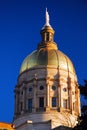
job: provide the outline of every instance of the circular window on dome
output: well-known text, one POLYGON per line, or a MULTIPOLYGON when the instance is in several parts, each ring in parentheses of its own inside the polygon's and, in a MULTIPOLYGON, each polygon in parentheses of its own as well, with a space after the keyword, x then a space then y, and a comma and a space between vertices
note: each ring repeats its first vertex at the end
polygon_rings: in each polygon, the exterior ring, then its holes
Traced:
POLYGON ((56 86, 52 86, 52 90, 56 90, 56 86))
POLYGON ((42 86, 41 85, 39 89, 42 90, 45 88, 42 86))
POLYGON ((66 92, 67 90, 67 88, 63 88, 63 91, 66 92))

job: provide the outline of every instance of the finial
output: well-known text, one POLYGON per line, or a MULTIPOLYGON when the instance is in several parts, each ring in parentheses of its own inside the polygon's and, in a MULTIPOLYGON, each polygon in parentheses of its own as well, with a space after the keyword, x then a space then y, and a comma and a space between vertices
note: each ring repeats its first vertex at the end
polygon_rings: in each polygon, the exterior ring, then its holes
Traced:
POLYGON ((47 10, 47 7, 46 10, 46 17, 45 15, 46 19, 46 23, 45 26, 50 26, 49 21, 49 14, 47 10))

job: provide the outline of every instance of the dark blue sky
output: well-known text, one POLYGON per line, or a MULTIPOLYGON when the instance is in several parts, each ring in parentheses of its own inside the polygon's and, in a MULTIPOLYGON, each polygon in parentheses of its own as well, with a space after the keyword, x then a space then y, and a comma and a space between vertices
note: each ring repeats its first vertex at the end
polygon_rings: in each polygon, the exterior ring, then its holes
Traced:
POLYGON ((87 78, 87 4, 86 0, 1 0, 0 3, 0 97, 1 101, 0 110, 0 121, 11 122, 13 118, 14 108, 14 88, 17 82, 17 78, 19 74, 20 67, 22 62, 27 55, 37 48, 37 44, 41 41, 40 32, 41 29, 45 23, 45 9, 47 6, 50 17, 50 23, 54 29, 55 31, 55 38, 54 36, 55 41, 58 45, 58 48, 62 51, 68 56, 69 56, 73 63, 75 67, 78 78, 78 82, 83 85, 83 80, 87 78))

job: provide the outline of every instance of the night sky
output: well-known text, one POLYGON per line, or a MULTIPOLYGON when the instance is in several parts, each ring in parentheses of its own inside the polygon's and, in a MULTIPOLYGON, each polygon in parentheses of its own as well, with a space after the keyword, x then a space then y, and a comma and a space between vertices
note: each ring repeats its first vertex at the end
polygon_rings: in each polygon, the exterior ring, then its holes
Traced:
POLYGON ((45 10, 47 6, 48 10, 50 17, 50 23, 54 30, 55 30, 55 34, 54 39, 55 41, 58 45, 59 50, 63 51, 72 61, 75 67, 76 72, 78 79, 79 84, 84 84, 83 80, 87 78, 87 1, 85 0, 0 0, 0 102, 1 100, 0 107, 0 121, 11 122, 12 122, 14 113, 14 90, 15 86, 17 83, 17 77, 18 77, 21 65, 25 57, 37 48, 37 44, 41 41, 40 31, 45 23, 45 10))

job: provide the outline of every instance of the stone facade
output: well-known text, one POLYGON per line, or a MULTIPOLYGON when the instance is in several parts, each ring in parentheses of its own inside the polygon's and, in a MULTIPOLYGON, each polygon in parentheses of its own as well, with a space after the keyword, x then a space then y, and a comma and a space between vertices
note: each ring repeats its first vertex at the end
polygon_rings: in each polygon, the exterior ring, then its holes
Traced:
POLYGON ((64 125, 66 126, 73 127, 76 125, 76 121, 77 117, 80 113, 80 107, 77 106, 81 105, 79 103, 79 90, 77 85, 76 82, 75 75, 74 77, 71 73, 71 77, 68 77, 68 76, 67 72, 63 72, 66 70, 60 70, 60 75, 59 77, 58 70, 57 68, 47 67, 45 69, 42 65, 42 68, 39 67, 39 68, 29 70, 21 75, 19 77, 18 87, 17 85, 15 91, 17 98, 16 96, 16 100, 15 100, 17 105, 15 105, 15 116, 14 118, 16 119, 15 122, 13 122, 17 125, 18 122, 18 125, 28 120, 30 120, 34 122, 42 122, 47 121, 52 119, 52 123, 51 124, 52 128, 54 128, 60 125, 64 125), (39 106, 39 99, 40 97, 44 97, 44 105, 41 109, 39 106), (33 99, 32 104, 32 110, 29 110, 28 105, 28 101, 29 99, 33 99), (56 107, 52 107, 52 97, 55 97, 56 99, 56 107), (67 99, 67 102, 64 107, 64 100, 66 101, 67 99), (40 90, 40 88, 42 85, 44 89, 40 90), (30 88, 33 88, 32 91, 29 91, 30 88), (37 77, 35 77, 36 75, 34 74, 37 74, 37 77), (23 103, 21 107, 21 102, 23 103), (60 120, 61 117, 61 122, 60 120), (69 85, 69 89, 68 87, 69 85), (19 118, 17 119, 15 118, 19 118))

